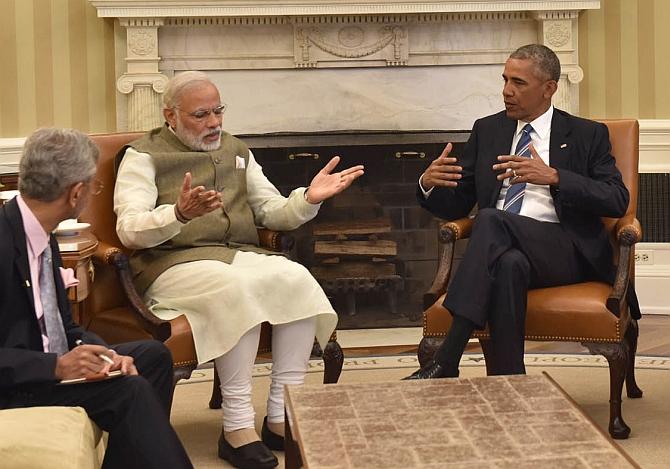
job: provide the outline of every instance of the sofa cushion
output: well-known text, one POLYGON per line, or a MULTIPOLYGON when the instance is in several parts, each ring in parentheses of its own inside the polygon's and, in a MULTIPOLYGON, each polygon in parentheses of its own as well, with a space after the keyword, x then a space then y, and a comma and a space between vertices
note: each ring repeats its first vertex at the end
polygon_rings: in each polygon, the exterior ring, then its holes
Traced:
POLYGON ((74 469, 95 469, 100 468, 104 451, 102 440, 102 431, 88 417, 84 409, 77 407, 34 407, 26 408, 0 410, 0 464, 5 469, 20 469, 67 467, 74 469))

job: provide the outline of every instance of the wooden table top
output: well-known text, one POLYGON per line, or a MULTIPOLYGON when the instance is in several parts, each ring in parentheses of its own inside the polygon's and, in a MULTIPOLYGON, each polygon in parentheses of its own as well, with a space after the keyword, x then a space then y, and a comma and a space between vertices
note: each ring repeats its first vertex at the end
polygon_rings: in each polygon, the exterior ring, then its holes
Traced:
POLYGON ((537 468, 622 468, 639 467, 605 435, 548 375, 519 375, 474 378, 325 385, 289 385, 285 394, 287 413, 292 438, 296 441, 305 468, 349 469, 400 468, 537 468))

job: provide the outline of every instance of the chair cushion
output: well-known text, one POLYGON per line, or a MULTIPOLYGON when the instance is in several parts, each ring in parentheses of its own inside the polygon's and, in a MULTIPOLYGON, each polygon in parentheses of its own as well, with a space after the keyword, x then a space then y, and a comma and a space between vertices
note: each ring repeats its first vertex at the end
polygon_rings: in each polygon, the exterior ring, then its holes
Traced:
POLYGON ((9 469, 29 469, 65 467, 76 469, 92 469, 100 467, 104 453, 103 443, 101 441, 102 432, 88 417, 85 411, 79 407, 34 407, 28 408, 0 410, 0 457, 2 467, 9 469))
MULTIPOLYGON (((620 320, 606 308, 606 301, 611 291, 611 286, 600 282, 587 282, 578 284, 531 290, 528 294, 528 302, 526 322, 526 340, 572 341, 587 342, 620 342, 622 338, 620 320)), ((446 295, 442 295, 424 314, 424 337, 444 337, 450 328, 452 316, 442 304, 446 295)), ((488 338, 488 330, 474 332, 473 337, 488 338)))

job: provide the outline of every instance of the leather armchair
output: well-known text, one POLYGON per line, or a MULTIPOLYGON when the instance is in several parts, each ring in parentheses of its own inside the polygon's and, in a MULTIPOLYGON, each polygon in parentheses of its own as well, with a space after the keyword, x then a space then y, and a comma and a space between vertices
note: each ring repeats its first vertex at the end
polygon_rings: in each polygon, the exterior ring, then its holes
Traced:
MULTIPOLYGON (((119 133, 90 136, 100 149, 97 178, 104 184, 103 192, 92 199, 80 217, 80 221, 90 223, 92 232, 99 239, 99 245, 93 257, 95 278, 81 318, 82 326, 93 331, 110 343, 114 343, 151 338, 163 341, 172 353, 174 365, 174 382, 189 377, 198 364, 190 325, 183 314, 170 321, 160 320, 148 309, 134 287, 128 261, 129 251, 122 244, 116 234, 116 218, 113 208, 113 196, 115 180, 115 157, 122 147, 142 135, 141 133, 119 133)), ((343 363, 343 355, 334 332, 323 352, 316 346, 315 351, 324 357, 324 383, 337 383, 343 363)), ((293 243, 293 239, 275 231, 259 229, 261 245, 271 250, 289 252, 293 243)), ((271 351, 271 325, 263 323, 258 353, 266 353, 271 351)), ((220 407, 220 393, 216 385, 217 377, 210 407, 220 407)))
MULTIPOLYGON (((603 218, 604 223, 611 236, 617 270, 614 285, 594 281, 549 288, 529 290, 525 330, 525 340, 581 342, 593 354, 603 354, 608 361, 610 372, 610 409, 609 432, 613 438, 626 439, 631 431, 621 415, 621 396, 624 379, 629 398, 639 398, 643 394, 635 382, 634 367, 638 333, 637 321, 631 318, 626 300, 626 287, 634 282, 634 246, 641 238, 641 227, 636 217, 638 176, 639 126, 636 120, 602 121, 608 126, 612 151, 624 182, 630 193, 630 201, 626 214, 620 219, 603 218)), ((440 223, 438 233, 440 245, 440 255, 437 273, 430 290, 424 296, 424 315, 423 338, 419 347, 419 362, 423 366, 430 360, 450 328, 452 316, 442 305, 448 290, 448 283, 452 269, 455 240, 468 238, 474 221, 471 217, 440 223)), ((489 330, 476 331, 472 336, 479 339, 487 364, 493 359, 489 350, 489 330)))

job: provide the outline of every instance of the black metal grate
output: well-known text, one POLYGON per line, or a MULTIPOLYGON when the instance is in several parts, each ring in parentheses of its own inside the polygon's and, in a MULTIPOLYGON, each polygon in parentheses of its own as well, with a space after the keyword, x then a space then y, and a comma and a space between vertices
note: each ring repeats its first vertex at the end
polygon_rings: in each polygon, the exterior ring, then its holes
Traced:
POLYGON ((670 242, 670 174, 666 173, 641 173, 639 176, 639 190, 637 214, 643 229, 642 242, 670 242))

